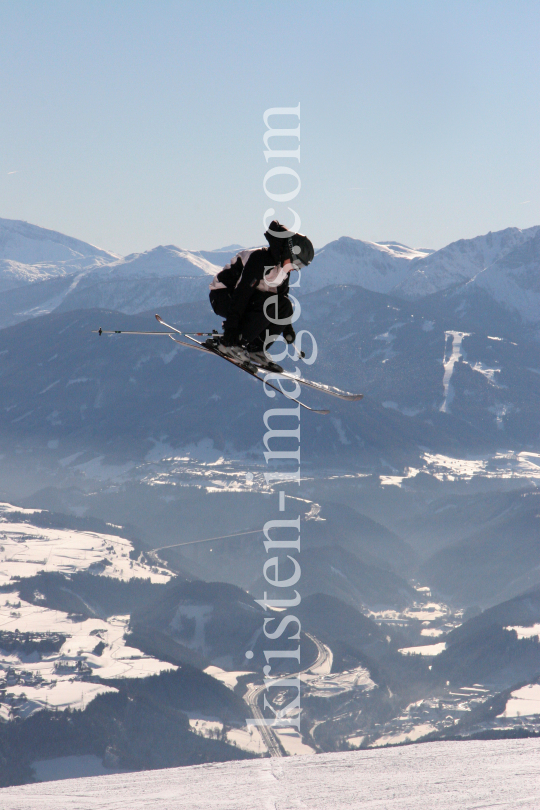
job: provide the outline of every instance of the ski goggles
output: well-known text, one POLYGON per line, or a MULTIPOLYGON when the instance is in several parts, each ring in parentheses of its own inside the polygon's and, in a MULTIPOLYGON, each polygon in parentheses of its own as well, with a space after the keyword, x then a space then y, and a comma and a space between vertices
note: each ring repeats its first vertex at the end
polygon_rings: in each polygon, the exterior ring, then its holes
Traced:
POLYGON ((288 248, 290 259, 296 268, 300 269, 308 266, 303 263, 297 255, 297 253, 300 253, 301 249, 300 247, 293 244, 292 238, 288 238, 287 241, 288 248))

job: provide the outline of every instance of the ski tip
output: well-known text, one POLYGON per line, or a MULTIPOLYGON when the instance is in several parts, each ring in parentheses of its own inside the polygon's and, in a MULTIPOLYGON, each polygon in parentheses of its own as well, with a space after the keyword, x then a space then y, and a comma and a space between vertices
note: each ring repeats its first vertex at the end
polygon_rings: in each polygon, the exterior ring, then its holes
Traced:
POLYGON ((325 409, 312 409, 313 412, 322 415, 327 415, 331 412, 329 410, 325 409))
POLYGON ((158 314, 156 314, 155 317, 158 322, 162 322, 160 321, 162 320, 160 315, 158 314))

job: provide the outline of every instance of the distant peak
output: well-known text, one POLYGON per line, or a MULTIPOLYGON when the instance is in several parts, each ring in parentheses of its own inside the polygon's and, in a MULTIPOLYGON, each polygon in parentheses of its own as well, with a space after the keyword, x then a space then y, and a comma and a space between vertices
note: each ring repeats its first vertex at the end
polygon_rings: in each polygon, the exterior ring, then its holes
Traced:
POLYGON ((222 252, 229 252, 235 250, 241 250, 245 247, 239 244, 231 244, 226 246, 214 249, 210 251, 205 251, 207 252, 211 252, 215 253, 222 252))

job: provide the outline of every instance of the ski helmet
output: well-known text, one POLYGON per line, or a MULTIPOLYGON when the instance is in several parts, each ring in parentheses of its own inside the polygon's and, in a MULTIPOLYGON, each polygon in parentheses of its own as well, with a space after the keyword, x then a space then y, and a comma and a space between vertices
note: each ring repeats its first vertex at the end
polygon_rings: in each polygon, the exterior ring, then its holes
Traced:
POLYGON ((314 259, 314 249, 310 240, 303 234, 291 232, 284 226, 276 220, 273 220, 264 236, 268 241, 270 250, 274 258, 278 262, 284 262, 290 259, 298 268, 307 266, 314 259))
POLYGON ((304 234, 296 233, 287 239, 288 250, 291 261, 298 267, 306 267, 310 264, 314 257, 314 248, 312 242, 304 234))

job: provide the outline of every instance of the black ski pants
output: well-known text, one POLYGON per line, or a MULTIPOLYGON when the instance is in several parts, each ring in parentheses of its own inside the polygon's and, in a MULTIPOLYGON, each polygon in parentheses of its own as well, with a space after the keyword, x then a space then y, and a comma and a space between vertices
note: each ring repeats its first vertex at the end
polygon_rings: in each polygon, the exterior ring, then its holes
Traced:
MULTIPOLYGON (((251 343, 259 340, 263 342, 266 336, 266 329, 270 335, 277 336, 283 332, 286 324, 275 324, 268 320, 264 312, 264 303, 276 293, 267 293, 255 290, 248 303, 239 324, 239 332, 244 342, 251 343)), ((216 314, 226 319, 229 313, 231 302, 231 294, 226 288, 210 291, 210 302, 213 309, 216 314)), ((286 295, 277 295, 277 319, 282 321, 287 320, 290 324, 294 310, 292 303, 286 295)), ((267 309, 272 318, 276 317, 275 306, 271 303, 267 309)))

